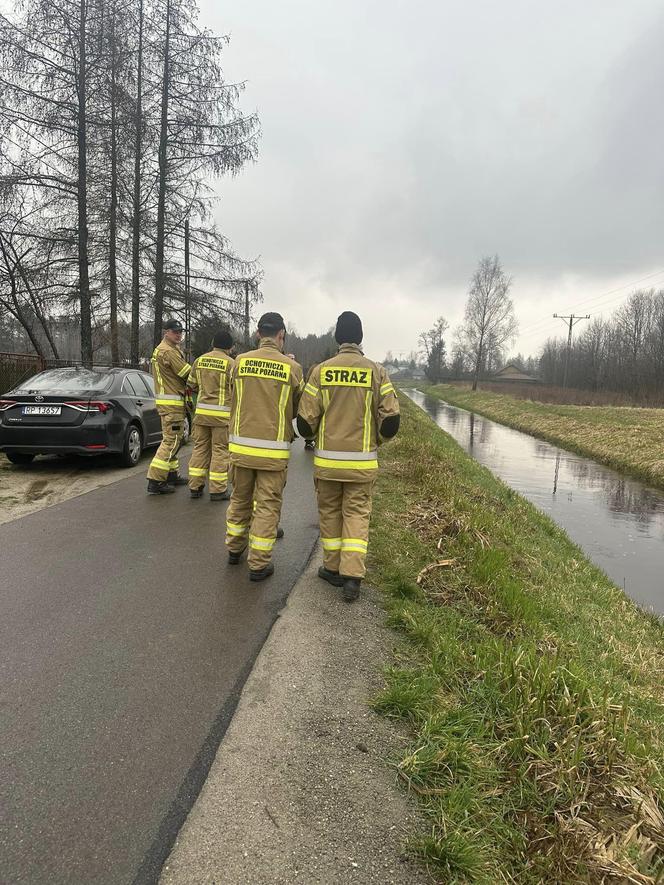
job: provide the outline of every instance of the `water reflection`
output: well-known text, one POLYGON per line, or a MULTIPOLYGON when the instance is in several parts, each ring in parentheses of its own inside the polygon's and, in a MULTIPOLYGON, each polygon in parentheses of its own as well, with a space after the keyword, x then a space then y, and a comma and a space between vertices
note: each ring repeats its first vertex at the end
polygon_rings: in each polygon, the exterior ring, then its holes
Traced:
POLYGON ((467 451, 509 485, 554 519, 598 566, 640 603, 664 613, 664 493, 622 475, 602 465, 433 398, 414 390, 406 390, 407 394, 420 406, 467 451))
POLYGON ((553 495, 555 496, 557 492, 559 474, 561 458, 561 453, 557 451, 556 456, 555 469, 553 489, 553 495))

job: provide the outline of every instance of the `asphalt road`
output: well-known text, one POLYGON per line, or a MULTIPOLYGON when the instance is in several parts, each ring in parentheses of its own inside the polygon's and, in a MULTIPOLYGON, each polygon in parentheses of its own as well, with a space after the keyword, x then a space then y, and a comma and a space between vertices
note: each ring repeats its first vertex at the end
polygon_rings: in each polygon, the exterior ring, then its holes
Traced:
POLYGON ((281 523, 287 536, 275 546, 275 576, 262 584, 250 584, 245 565, 229 567, 222 539, 226 505, 190 499, 186 487, 167 497, 145 496, 145 477, 135 476, 0 526, 0 882, 15 885, 155 882, 175 836, 200 789, 255 658, 289 592, 309 558, 318 533, 309 457, 298 441, 294 448, 281 523))

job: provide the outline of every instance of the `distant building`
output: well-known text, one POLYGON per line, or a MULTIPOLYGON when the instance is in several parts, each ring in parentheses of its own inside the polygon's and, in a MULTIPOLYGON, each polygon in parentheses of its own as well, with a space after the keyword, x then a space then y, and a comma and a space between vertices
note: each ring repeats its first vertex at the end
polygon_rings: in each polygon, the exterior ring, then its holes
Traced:
POLYGON ((490 376, 490 381, 528 383, 540 383, 540 379, 526 373, 514 364, 508 364, 501 369, 490 376))
POLYGON ((384 363, 383 366, 392 380, 421 380, 425 378, 425 373, 423 369, 419 367, 412 369, 407 364, 397 365, 393 363, 384 363))

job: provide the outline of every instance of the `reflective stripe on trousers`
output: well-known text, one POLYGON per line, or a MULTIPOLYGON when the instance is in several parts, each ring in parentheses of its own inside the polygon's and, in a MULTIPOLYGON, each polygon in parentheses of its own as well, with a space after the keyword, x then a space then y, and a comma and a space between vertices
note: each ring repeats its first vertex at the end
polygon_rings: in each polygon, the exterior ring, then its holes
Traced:
POLYGON ((149 480, 162 481, 167 479, 169 473, 177 472, 179 465, 177 454, 182 441, 183 425, 183 418, 180 414, 166 413, 160 415, 162 428, 162 440, 151 462, 147 475, 149 480))
POLYGON ((204 424, 195 418, 192 437, 194 446, 189 466, 189 487, 193 490, 199 490, 204 487, 206 477, 209 477, 209 491, 214 494, 226 492, 228 481, 229 453, 228 448, 228 424, 224 421, 214 422, 214 424, 204 424))
POLYGON ((226 526, 227 534, 233 537, 241 537, 248 533, 249 529, 249 524, 238 524, 227 522, 226 526))
POLYGON ((368 537, 372 498, 373 480, 362 482, 345 482, 330 480, 316 479, 315 483, 317 495, 324 566, 332 571, 339 572, 344 576, 362 578, 366 572, 365 562, 368 544, 368 537))
MULTIPOLYGON (((265 470, 248 468, 235 465, 233 469, 233 494, 229 505, 227 529, 230 525, 240 526, 250 525, 249 550, 247 561, 250 569, 259 570, 269 564, 277 532, 281 510, 283 491, 286 479, 286 470, 265 470)), ((231 552, 240 552, 246 544, 246 539, 235 532, 227 530, 226 544, 231 552)))

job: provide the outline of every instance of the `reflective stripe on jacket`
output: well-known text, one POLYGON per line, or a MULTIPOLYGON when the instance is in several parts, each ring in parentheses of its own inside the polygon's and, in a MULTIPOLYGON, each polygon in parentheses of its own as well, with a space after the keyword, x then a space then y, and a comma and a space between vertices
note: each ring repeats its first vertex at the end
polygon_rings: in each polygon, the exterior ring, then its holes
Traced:
POLYGON ((184 395, 186 380, 191 368, 177 346, 164 338, 154 350, 151 359, 152 373, 155 385, 155 398, 156 404, 160 411, 171 411, 181 413, 184 409, 185 404, 184 395))
POLYGON ((212 426, 222 423, 228 423, 230 416, 232 386, 232 373, 235 363, 234 359, 224 350, 214 348, 209 352, 202 355, 196 359, 189 374, 188 385, 198 392, 194 422, 203 425, 212 426))
POLYGON ((381 443, 379 428, 386 417, 399 414, 399 403, 393 386, 385 369, 364 356, 359 346, 351 344, 343 344, 337 355, 313 368, 305 386, 298 413, 317 436, 314 458, 314 476, 321 479, 359 482, 373 480, 378 466, 377 448, 381 443))
POLYGON ((274 339, 262 338, 258 349, 241 355, 235 361, 232 379, 232 398, 229 446, 232 463, 242 467, 266 470, 281 470, 286 468, 290 454, 290 445, 294 435, 292 424, 298 405, 303 384, 301 366, 280 351, 274 339))

